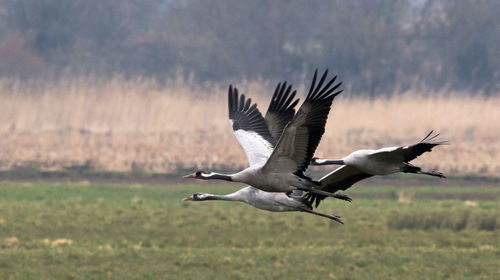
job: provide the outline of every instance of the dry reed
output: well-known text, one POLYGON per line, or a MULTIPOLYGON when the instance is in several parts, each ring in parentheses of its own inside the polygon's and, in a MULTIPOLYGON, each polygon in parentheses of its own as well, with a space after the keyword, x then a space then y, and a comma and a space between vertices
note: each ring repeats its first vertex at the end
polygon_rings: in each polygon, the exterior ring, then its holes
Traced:
MULTIPOLYGON (((89 78, 69 80, 53 84, 43 84, 4 80, 0 81, 0 169, 9 169, 20 166, 33 166, 46 170, 60 170, 72 166, 89 165, 96 169, 120 171, 139 170, 161 172, 174 172, 184 169, 211 168, 225 168, 236 169, 246 165, 245 155, 234 138, 227 118, 226 95, 226 85, 217 84, 200 86, 190 86, 191 82, 177 79, 161 85, 152 80, 142 79, 128 81, 118 77, 108 81, 89 78)), ((419 158, 414 162, 428 169, 438 169, 448 174, 463 174, 500 175, 500 109, 500 97, 473 97, 454 93, 426 95, 415 92, 405 93, 392 97, 380 97, 373 100, 350 96, 349 92, 345 92, 335 100, 334 107, 327 125, 326 133, 317 151, 318 156, 334 158, 343 156, 356 149, 417 143, 431 128, 441 133, 441 138, 450 141, 450 145, 435 148, 433 152, 419 158)), ((274 86, 267 82, 239 82, 237 86, 257 101, 261 112, 265 112, 274 86)), ((299 96, 304 92, 302 85, 299 89, 299 96)))

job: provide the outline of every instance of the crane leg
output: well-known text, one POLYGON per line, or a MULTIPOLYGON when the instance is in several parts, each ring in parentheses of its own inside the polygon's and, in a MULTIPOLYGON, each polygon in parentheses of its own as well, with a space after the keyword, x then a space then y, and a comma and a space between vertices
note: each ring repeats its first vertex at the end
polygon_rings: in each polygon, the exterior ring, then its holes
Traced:
POLYGON ((428 175, 437 177, 441 178, 445 178, 447 177, 440 172, 433 172, 429 171, 429 172, 424 171, 421 171, 417 173, 428 175))
POLYGON ((335 193, 335 197, 333 197, 339 199, 344 200, 350 202, 352 202, 352 198, 351 198, 348 196, 343 194, 339 194, 335 193))
POLYGON ((322 195, 339 199, 351 202, 353 200, 348 196, 346 195, 333 193, 324 191, 312 187, 310 188, 301 189, 301 190, 322 195))
POLYGON ((304 208, 305 209, 301 209, 301 211, 315 215, 322 216, 320 217, 325 217, 335 221, 341 224, 344 224, 340 218, 339 216, 331 215, 329 215, 317 212, 304 208))
POLYGON ((423 174, 433 176, 443 178, 447 178, 441 172, 427 171, 422 171, 420 167, 414 166, 410 164, 406 163, 405 162, 402 171, 402 172, 407 173, 423 174))

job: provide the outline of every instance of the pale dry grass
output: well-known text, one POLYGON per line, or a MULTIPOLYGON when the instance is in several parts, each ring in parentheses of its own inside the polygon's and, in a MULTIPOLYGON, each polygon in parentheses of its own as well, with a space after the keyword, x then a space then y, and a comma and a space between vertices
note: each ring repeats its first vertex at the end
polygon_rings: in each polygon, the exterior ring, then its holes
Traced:
MULTIPOLYGON (((109 81, 87 78, 50 84, 25 83, 3 80, 0 84, 0 168, 5 170, 18 166, 34 166, 48 170, 56 170, 88 164, 97 169, 118 171, 139 170, 161 172, 174 172, 184 169, 211 168, 224 168, 237 169, 246 165, 245 155, 234 138, 227 117, 226 93, 228 85, 187 86, 194 83, 177 79, 161 85, 151 80, 126 81, 120 77, 109 81)), ((316 154, 322 157, 334 158, 343 156, 356 149, 416 143, 432 129, 441 133, 443 139, 450 140, 450 145, 439 147, 414 162, 430 170, 436 168, 448 174, 463 174, 500 175, 500 109, 500 97, 472 97, 456 94, 436 94, 431 97, 414 92, 402 94, 391 98, 383 97, 372 100, 365 98, 354 98, 347 91, 335 100, 333 110, 327 125, 327 131, 316 154)), ((258 101, 261 112, 266 110, 274 85, 267 82, 239 82, 237 87, 258 101)), ((304 92, 302 85, 299 90, 299 96, 304 92)))

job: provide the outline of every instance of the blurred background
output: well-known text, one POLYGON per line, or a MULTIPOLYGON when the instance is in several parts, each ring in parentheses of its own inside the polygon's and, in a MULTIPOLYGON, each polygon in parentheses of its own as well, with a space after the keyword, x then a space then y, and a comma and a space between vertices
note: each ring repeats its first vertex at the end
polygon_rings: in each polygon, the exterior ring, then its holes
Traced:
MULTIPOLYGON (((0 279, 452 279, 498 279, 500 246, 500 1, 478 0, 354 0, 338 1, 298 0, 251 1, 211 0, 0 0, 0 279), (278 81, 292 83, 302 100, 316 68, 339 76, 344 92, 335 98, 324 135, 315 156, 338 159, 355 150, 417 143, 431 130, 442 134, 437 140, 449 140, 412 162, 426 170, 439 170, 449 177, 445 180, 423 175, 398 174, 368 179, 344 192, 353 198, 352 203, 327 198, 315 211, 342 216, 345 225, 305 213, 273 213, 235 202, 203 202, 181 201, 196 192, 227 194, 242 188, 243 184, 186 180, 181 177, 198 169, 229 172, 247 167, 247 158, 234 136, 228 120, 227 91, 230 83, 255 101, 264 114, 278 81)), ((314 169, 313 179, 336 167, 314 169)))
POLYGON ((142 0, 103 1, 91 0, 0 0, 0 169, 6 170, 25 167, 47 170, 64 170, 70 168, 118 171, 146 171, 173 173, 195 168, 239 168, 246 165, 245 156, 234 139, 227 121, 226 92, 230 82, 258 102, 263 113, 276 84, 281 81, 292 83, 302 97, 315 69, 329 69, 344 81, 344 93, 336 100, 318 156, 340 157, 356 149, 415 143, 433 128, 452 144, 420 160, 422 164, 453 174, 500 175, 500 132, 498 128, 500 97, 500 2, 479 0, 413 1, 360 0, 346 1, 318 1, 142 0))

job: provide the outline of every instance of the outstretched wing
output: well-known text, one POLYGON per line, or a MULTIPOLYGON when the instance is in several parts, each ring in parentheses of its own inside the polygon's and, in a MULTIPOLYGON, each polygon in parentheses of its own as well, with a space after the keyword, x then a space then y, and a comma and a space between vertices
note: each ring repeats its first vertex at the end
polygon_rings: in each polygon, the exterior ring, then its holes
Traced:
MULTIPOLYGON (((351 166, 343 165, 321 178, 319 181, 321 184, 320 189, 329 192, 334 193, 340 190, 346 190, 350 187, 357 182, 370 177, 374 175, 372 175, 364 172, 356 168, 351 166)), ((325 198, 325 196, 312 193, 308 193, 304 198, 306 202, 310 205, 316 204, 316 208, 321 201, 325 198)))
POLYGON ((302 177, 304 172, 307 168, 325 130, 325 126, 333 100, 343 90, 335 91, 342 83, 338 83, 332 87, 337 77, 333 77, 327 84, 323 86, 328 73, 327 69, 316 86, 317 71, 316 69, 308 95, 295 116, 286 126, 276 146, 269 159, 264 166, 265 169, 274 172, 293 172, 302 177))
POLYGON ((236 138, 246 153, 250 166, 257 164, 264 164, 271 154, 276 142, 271 135, 268 129, 265 121, 258 109, 256 104, 252 104, 251 98, 246 99, 244 94, 240 95, 239 96, 237 88, 233 88, 230 84, 228 94, 228 98, 229 118, 236 138))
POLYGON ((433 131, 432 130, 418 143, 413 145, 398 147, 393 147, 385 148, 375 151, 370 157, 374 158, 378 157, 391 158, 395 158, 403 162, 407 163, 412 160, 416 158, 426 152, 430 152, 433 147, 447 143, 447 141, 441 141, 433 142, 432 140, 436 139, 440 134, 432 135, 433 131))
POLYGON ((340 190, 346 190, 352 186, 355 183, 361 180, 371 177, 372 175, 364 172, 356 168, 351 166, 343 165, 321 178, 319 181, 321 184, 320 189, 325 191, 334 193, 340 190))
POLYGON ((295 112, 295 107, 299 101, 299 99, 293 100, 296 94, 296 91, 291 92, 293 86, 289 85, 287 88, 287 82, 282 83, 284 84, 278 83, 278 84, 273 95, 270 105, 265 116, 265 120, 270 133, 275 141, 277 142, 281 135, 286 125, 293 119, 295 112))

